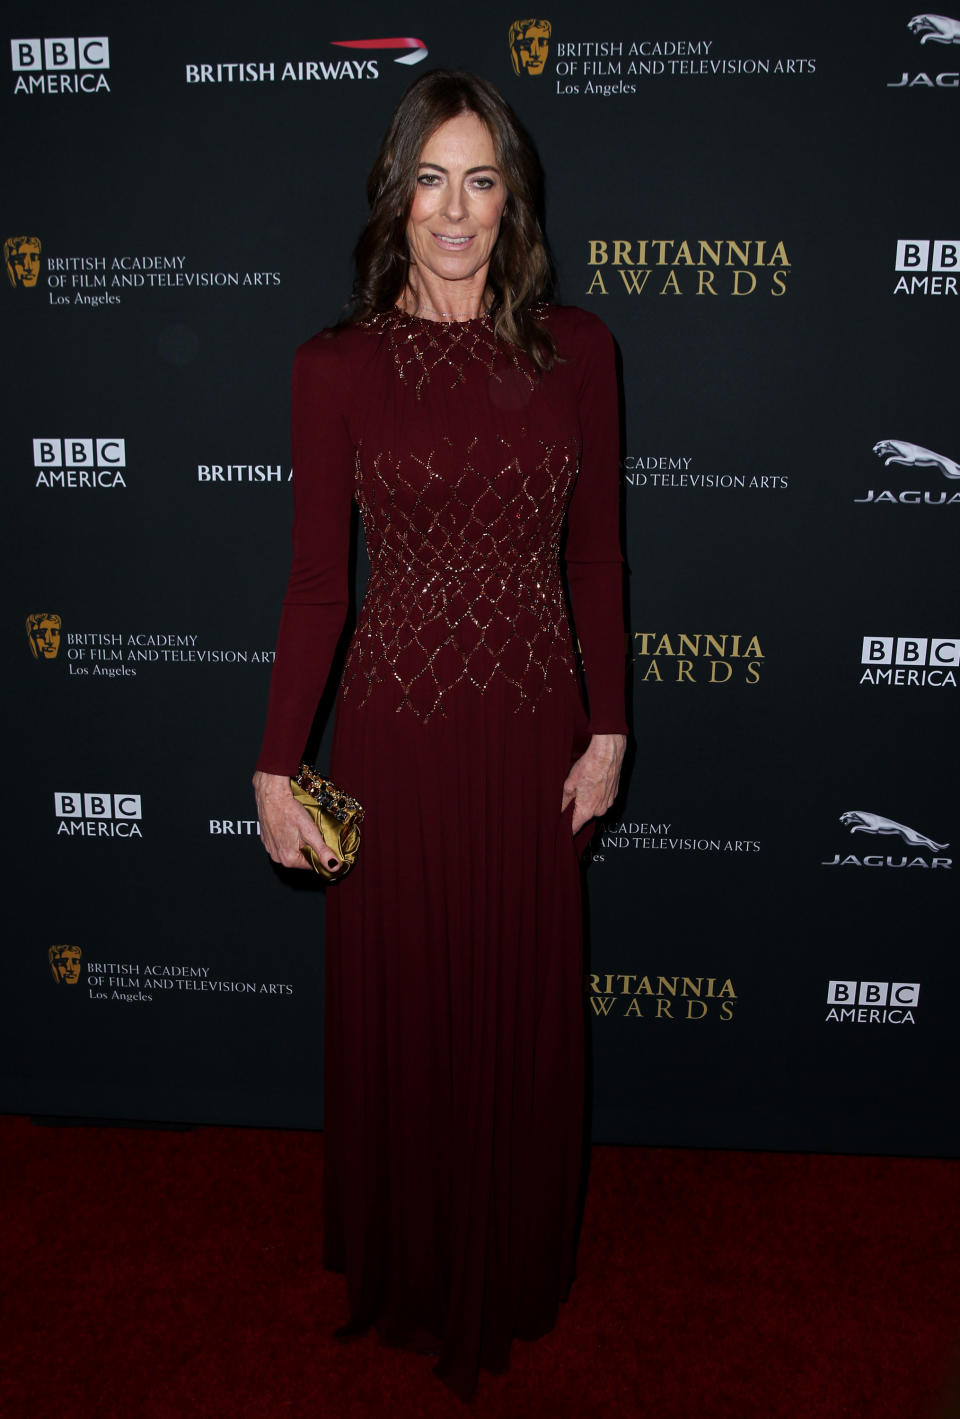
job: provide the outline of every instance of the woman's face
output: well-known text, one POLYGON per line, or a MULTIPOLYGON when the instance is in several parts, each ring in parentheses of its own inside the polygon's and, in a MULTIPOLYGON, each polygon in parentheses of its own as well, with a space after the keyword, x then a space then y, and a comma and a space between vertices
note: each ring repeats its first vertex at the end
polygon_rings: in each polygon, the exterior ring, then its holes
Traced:
POLYGON ((496 162, 493 140, 487 127, 478 116, 467 111, 444 123, 430 136, 421 152, 415 193, 406 229, 411 262, 424 271, 444 281, 462 281, 485 271, 498 236, 507 190, 496 162))

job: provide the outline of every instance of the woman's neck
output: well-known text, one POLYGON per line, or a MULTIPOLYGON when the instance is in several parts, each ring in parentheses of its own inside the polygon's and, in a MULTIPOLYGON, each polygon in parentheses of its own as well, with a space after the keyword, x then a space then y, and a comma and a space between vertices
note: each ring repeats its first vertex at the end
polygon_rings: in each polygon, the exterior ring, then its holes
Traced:
POLYGON ((486 286, 486 268, 474 277, 461 281, 446 282, 412 269, 399 302, 405 312, 434 320, 469 320, 485 314, 489 304, 489 293, 486 286))

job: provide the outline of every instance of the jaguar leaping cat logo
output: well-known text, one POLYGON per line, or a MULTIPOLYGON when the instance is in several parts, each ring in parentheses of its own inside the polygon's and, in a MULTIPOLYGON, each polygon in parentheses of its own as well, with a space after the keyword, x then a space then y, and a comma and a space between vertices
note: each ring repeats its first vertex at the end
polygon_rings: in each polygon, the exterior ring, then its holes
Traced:
POLYGON ((929 41, 942 44, 960 44, 960 21, 939 14, 921 14, 912 18, 907 25, 913 34, 921 37, 921 45, 929 41))
POLYGON ((908 466, 937 467, 947 479, 960 479, 960 463, 923 447, 908 442, 896 440, 882 440, 873 446, 873 452, 884 460, 884 465, 897 464, 908 466))
POLYGON ((907 826, 881 816, 868 812, 851 811, 841 814, 840 823, 850 827, 851 834, 862 832, 879 835, 899 836, 905 844, 915 847, 927 847, 933 852, 939 852, 948 847, 950 843, 938 843, 907 826))

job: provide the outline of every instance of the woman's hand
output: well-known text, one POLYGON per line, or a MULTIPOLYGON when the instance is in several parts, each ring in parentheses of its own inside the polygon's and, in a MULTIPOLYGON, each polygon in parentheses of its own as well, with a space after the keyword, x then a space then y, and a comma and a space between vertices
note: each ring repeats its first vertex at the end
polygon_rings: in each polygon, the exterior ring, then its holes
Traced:
POLYGON ((562 812, 573 802, 572 832, 576 834, 591 818, 600 816, 612 806, 618 789, 620 771, 626 747, 626 736, 622 734, 595 734, 581 757, 575 761, 563 785, 562 812))
POLYGON ((325 842, 321 833, 308 812, 293 796, 288 776, 272 774, 256 771, 253 780, 263 844, 273 862, 288 868, 312 870, 310 863, 300 850, 304 846, 312 846, 331 871, 339 870, 340 862, 325 842))

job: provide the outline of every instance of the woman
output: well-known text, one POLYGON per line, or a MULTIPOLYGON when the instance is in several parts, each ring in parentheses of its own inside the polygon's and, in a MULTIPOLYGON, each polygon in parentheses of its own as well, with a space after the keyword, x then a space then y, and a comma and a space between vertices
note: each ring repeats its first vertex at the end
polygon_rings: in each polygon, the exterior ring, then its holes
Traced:
POLYGON ((341 1336, 376 1327, 384 1340, 439 1354, 435 1372, 465 1399, 474 1392, 479 1367, 506 1369, 512 1336, 531 1339, 549 1330, 573 1277, 584 1085, 579 855, 593 820, 613 803, 625 742, 616 390, 612 341, 602 322, 580 310, 542 305, 549 268, 536 213, 536 158, 514 115, 491 84, 468 73, 435 71, 414 82, 397 107, 367 185, 372 212, 359 243, 353 316, 299 348, 293 370, 294 544, 256 787, 264 845, 275 863, 304 868, 304 844, 333 857, 289 790, 346 616, 349 505, 359 503, 372 570, 339 688, 330 776, 365 806, 364 837, 356 869, 328 892, 326 948, 324 1264, 347 1274, 350 1316, 341 1336), (566 512, 566 571, 591 705, 583 707, 558 562, 566 512))

